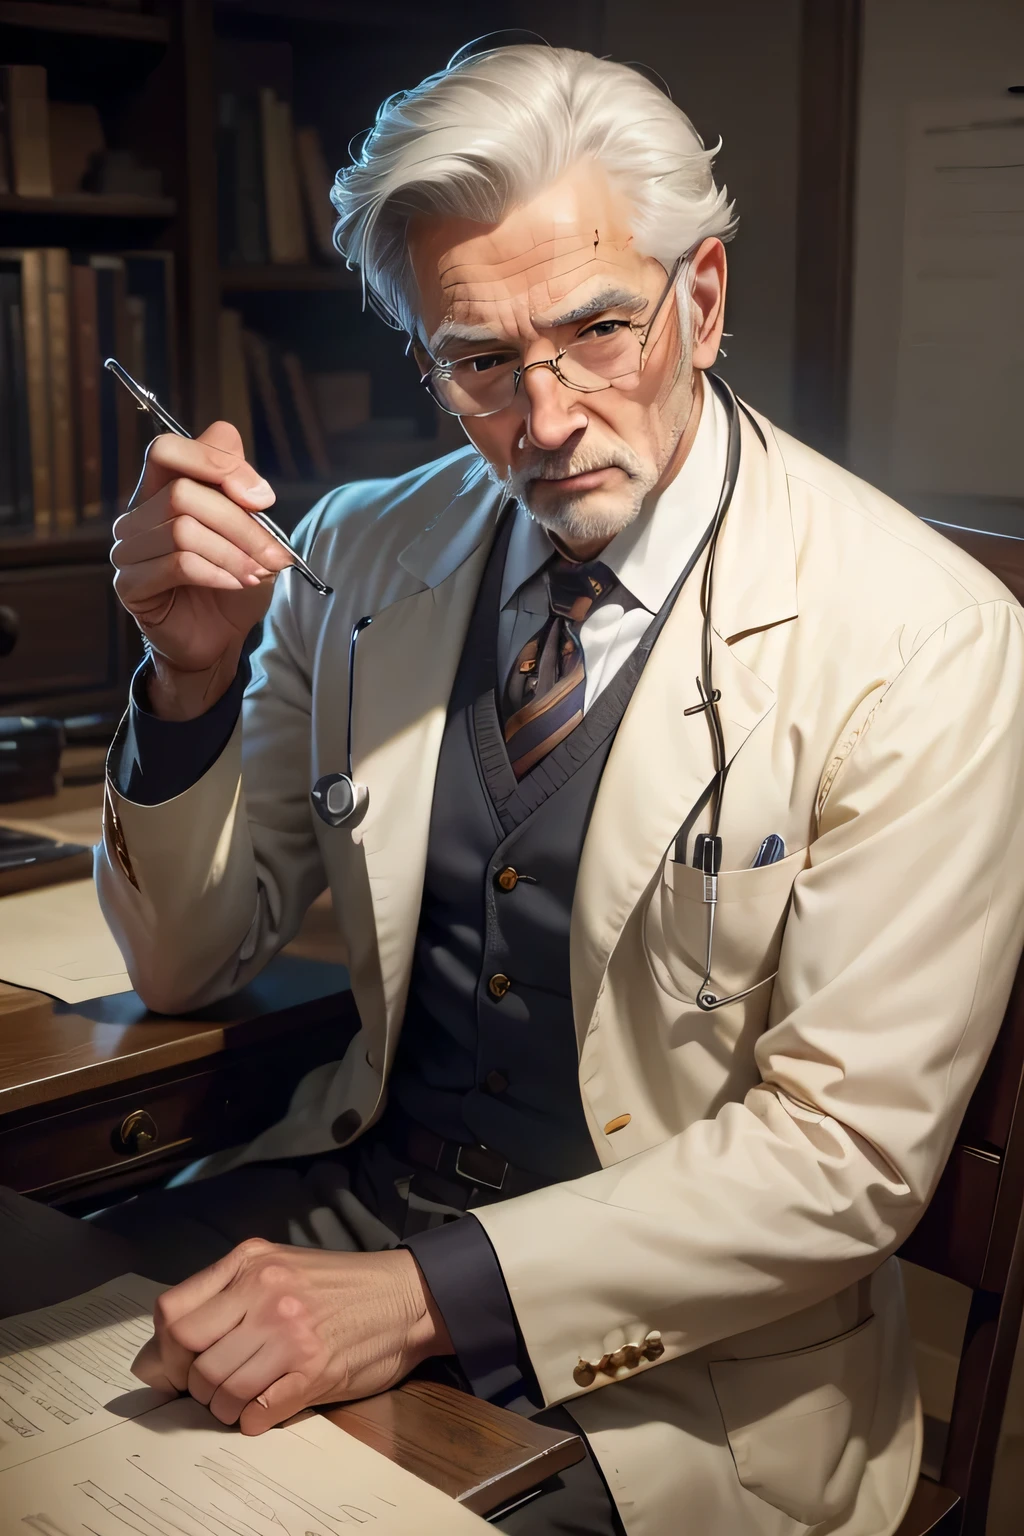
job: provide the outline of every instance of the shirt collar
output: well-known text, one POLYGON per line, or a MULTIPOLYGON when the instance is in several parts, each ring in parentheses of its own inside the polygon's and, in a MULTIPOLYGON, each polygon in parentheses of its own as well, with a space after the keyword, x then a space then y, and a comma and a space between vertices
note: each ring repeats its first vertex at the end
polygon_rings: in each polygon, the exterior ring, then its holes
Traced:
MULTIPOLYGON (((714 390, 702 381, 701 417, 690 451, 675 477, 659 496, 647 498, 634 522, 617 534, 598 558, 609 567, 637 601, 652 614, 660 609, 715 510, 726 466, 728 423, 725 411, 714 390)), ((555 550, 546 532, 521 505, 516 506, 502 580, 501 608, 542 568, 555 550)))

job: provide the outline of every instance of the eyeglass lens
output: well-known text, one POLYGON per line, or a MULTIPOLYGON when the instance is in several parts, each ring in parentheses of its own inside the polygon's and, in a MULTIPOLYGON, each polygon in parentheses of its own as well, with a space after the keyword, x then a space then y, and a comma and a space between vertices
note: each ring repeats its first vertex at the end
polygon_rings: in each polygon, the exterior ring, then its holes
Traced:
MULTIPOLYGON (((636 332, 626 322, 607 322, 607 329, 589 332, 569 345, 556 360, 544 360, 568 386, 585 391, 601 390, 613 386, 627 390, 638 385, 641 371, 642 343, 636 332)), ((511 404, 517 390, 520 358, 517 352, 497 352, 446 362, 434 368, 430 376, 431 390, 445 409, 456 414, 491 413, 511 404)))

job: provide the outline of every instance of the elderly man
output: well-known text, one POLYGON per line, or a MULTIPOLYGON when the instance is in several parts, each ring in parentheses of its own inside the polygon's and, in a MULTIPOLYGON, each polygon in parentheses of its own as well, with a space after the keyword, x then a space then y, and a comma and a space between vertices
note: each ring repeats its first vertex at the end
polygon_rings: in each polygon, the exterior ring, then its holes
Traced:
POLYGON ((128 1238, 167 1291, 137 1372, 189 1392, 256 1434, 308 1404, 376 1392, 431 1358, 448 1356, 470 1390, 583 1430, 590 1458, 502 1522, 511 1531, 882 1535, 896 1530, 917 1476, 922 1432, 895 1251, 927 1203, 999 1024, 1024 933, 1021 611, 998 581, 896 504, 780 432, 710 375, 722 337, 731 208, 686 117, 636 72, 580 53, 524 45, 470 57, 385 105, 356 162, 337 177, 338 242, 385 313, 406 330, 426 388, 461 421, 470 446, 411 475, 335 491, 305 519, 297 547, 334 593, 304 587, 248 512, 273 501, 228 424, 153 444, 135 507, 116 525, 116 590, 149 642, 112 762, 99 892, 139 993, 157 1011, 197 1007, 245 983, 295 932, 310 902, 329 885, 362 1025, 341 1060, 303 1082, 286 1119, 237 1156, 235 1169, 107 1211, 96 1224, 128 1238), (244 639, 266 617, 250 677, 244 639))

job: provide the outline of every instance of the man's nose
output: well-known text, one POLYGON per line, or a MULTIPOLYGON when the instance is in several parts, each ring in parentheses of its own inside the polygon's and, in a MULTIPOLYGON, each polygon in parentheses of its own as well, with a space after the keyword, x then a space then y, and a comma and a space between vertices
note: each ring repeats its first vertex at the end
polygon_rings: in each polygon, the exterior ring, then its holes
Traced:
POLYGON ((527 439, 534 447, 549 452, 562 448, 571 437, 586 427, 588 419, 579 397, 563 384, 548 366, 533 366, 524 371, 520 387, 526 406, 525 426, 527 439))

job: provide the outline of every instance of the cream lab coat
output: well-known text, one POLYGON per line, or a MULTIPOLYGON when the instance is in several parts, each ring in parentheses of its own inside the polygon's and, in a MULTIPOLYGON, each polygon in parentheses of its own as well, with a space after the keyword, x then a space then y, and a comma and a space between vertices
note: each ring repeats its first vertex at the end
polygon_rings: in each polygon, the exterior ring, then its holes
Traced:
MULTIPOLYGON (((740 477, 719 545, 714 588, 714 665, 729 758, 713 985, 723 994, 779 971, 775 983, 710 1016, 695 1009, 706 921, 698 873, 671 860, 674 834, 712 777, 708 724, 695 713, 700 630, 699 577, 688 581, 643 673, 608 757, 582 855, 572 920, 571 961, 581 1094, 602 1170, 477 1212, 496 1251, 545 1400, 567 1403, 593 1444, 630 1536, 884 1535, 896 1530, 918 1474, 921 1424, 895 1251, 925 1208, 999 1025, 1024 937, 1024 614, 1005 588, 976 562, 887 498, 758 418, 768 451, 744 419, 740 477), (784 837, 787 857, 766 869, 748 867, 769 831, 784 837), (655 1331, 663 1338, 660 1359, 605 1358, 655 1331)), ((287 1118, 246 1150, 250 1158, 318 1152, 378 1116, 403 1017, 422 888, 434 775, 451 683, 501 500, 468 449, 403 478, 346 487, 325 499, 306 522, 303 553, 337 590, 326 602, 292 577, 279 580, 242 726, 203 779, 173 801, 143 808, 111 790, 97 875, 102 903, 137 990, 155 1010, 193 1008, 244 984, 295 932, 310 902, 328 884, 348 955, 362 1027, 340 1063, 317 1070, 299 1088, 287 1118), (369 806, 357 827, 327 828, 310 809, 311 783, 345 764, 347 646, 352 624, 365 613, 353 691, 355 775, 369 786, 369 806)))

